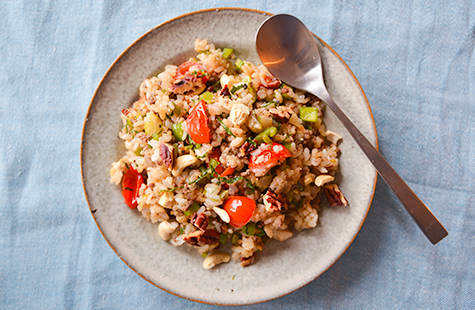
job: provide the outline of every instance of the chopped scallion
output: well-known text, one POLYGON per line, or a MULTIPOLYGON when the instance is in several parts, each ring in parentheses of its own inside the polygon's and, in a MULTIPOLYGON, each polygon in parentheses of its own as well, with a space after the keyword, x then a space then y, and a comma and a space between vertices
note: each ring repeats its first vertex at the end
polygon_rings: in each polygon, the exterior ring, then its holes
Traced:
POLYGON ((249 75, 248 77, 247 74, 242 80, 243 83, 249 84, 251 83, 251 79, 249 75))
POLYGON ((318 108, 316 107, 300 107, 299 112, 299 118, 304 121, 311 122, 316 122, 318 119, 318 108))
POLYGON ((222 52, 222 57, 226 59, 228 59, 230 57, 234 50, 230 48, 224 48, 222 52))
POLYGON ((179 141, 183 141, 183 134, 184 132, 182 126, 182 122, 178 122, 180 123, 174 123, 172 126, 172 132, 175 138, 179 141))
POLYGON ((228 238, 227 234, 222 234, 224 233, 220 234, 219 244, 221 245, 225 245, 228 238))
POLYGON ((192 204, 187 210, 183 212, 185 214, 183 215, 190 216, 192 215, 200 209, 200 205, 196 202, 193 202, 192 204))
POLYGON ((242 233, 249 236, 254 236, 256 228, 256 223, 252 222, 250 222, 242 228, 242 233))
POLYGON ((199 96, 202 100, 203 100, 208 103, 212 103, 211 102, 213 98, 214 97, 212 93, 208 91, 206 91, 199 96))
POLYGON ((238 69, 242 69, 240 68, 245 64, 243 63, 245 62, 240 59, 236 59, 235 64, 238 69))
POLYGON ((256 140, 259 142, 265 142, 269 144, 272 144, 272 140, 270 138, 274 137, 277 133, 278 131, 276 127, 270 127, 268 128, 267 128, 256 136, 255 139, 256 140))

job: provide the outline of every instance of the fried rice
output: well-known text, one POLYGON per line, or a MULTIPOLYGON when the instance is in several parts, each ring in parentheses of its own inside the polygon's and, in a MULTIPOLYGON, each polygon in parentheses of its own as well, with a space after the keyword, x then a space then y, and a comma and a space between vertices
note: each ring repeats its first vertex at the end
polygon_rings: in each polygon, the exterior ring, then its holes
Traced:
POLYGON ((196 40, 195 45, 197 56, 178 66, 168 64, 163 72, 142 82, 139 90, 141 98, 120 113, 123 124, 119 137, 125 142, 126 152, 121 159, 113 163, 110 172, 110 181, 121 186, 125 202, 149 221, 157 224, 160 237, 175 246, 187 245, 197 249, 204 258, 203 266, 209 269, 232 258, 245 266, 253 263, 257 252, 273 239, 283 241, 290 238, 298 231, 317 227, 322 197, 326 197, 332 206, 346 206, 347 202, 334 180, 339 164, 339 135, 326 129, 322 121, 323 103, 315 97, 286 85, 270 74, 265 67, 236 58, 231 48, 220 49, 205 40, 196 40), (223 250, 230 243, 230 253, 223 250))

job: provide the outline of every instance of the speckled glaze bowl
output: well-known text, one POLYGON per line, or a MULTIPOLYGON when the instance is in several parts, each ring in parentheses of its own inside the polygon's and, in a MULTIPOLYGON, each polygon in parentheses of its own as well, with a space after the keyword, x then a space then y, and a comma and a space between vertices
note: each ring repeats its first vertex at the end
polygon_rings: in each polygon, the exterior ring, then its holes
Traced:
MULTIPOLYGON (((259 253, 255 264, 244 268, 234 261, 209 270, 202 269, 203 258, 187 246, 175 247, 159 238, 156 225, 146 221, 136 210, 132 210, 125 205, 119 186, 109 183, 109 171, 112 162, 117 161, 125 150, 117 134, 121 128, 120 113, 138 99, 138 88, 143 80, 160 72, 166 64, 179 64, 194 54, 194 39, 206 39, 219 47, 233 47, 239 58, 260 63, 255 50, 255 34, 260 25, 270 14, 253 10, 224 8, 199 11, 181 16, 162 24, 145 34, 122 53, 105 74, 92 99, 84 125, 81 149, 81 165, 83 182, 87 200, 93 216, 101 232, 118 256, 138 274, 151 283, 170 293, 192 300, 207 303, 226 305, 238 305, 256 303, 274 299, 296 290, 315 279, 329 268, 347 249, 359 231, 370 207, 376 183, 376 171, 344 128, 328 108, 324 120, 328 128, 342 135, 340 164, 339 185, 349 202, 349 207, 336 208, 326 207, 321 214, 317 228, 301 232, 285 242, 272 241, 259 253)), ((377 145, 377 135, 371 111, 365 96, 358 82, 344 62, 326 43, 318 39, 327 86, 334 99, 373 144, 377 145)))

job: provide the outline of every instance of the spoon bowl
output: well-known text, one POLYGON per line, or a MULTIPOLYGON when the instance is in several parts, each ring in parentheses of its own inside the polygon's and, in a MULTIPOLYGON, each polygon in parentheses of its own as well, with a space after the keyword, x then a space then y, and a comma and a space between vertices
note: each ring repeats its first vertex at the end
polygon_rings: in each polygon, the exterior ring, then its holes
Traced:
POLYGON ((364 136, 333 100, 326 87, 324 81, 322 63, 318 47, 313 35, 302 22, 293 16, 285 14, 279 14, 271 17, 264 22, 259 29, 256 36, 256 44, 257 52, 264 66, 275 76, 287 84, 313 94, 322 100, 333 112, 352 136, 374 166, 382 178, 392 190, 429 240, 435 244, 448 235, 446 230, 432 213, 409 187, 376 149, 364 136))

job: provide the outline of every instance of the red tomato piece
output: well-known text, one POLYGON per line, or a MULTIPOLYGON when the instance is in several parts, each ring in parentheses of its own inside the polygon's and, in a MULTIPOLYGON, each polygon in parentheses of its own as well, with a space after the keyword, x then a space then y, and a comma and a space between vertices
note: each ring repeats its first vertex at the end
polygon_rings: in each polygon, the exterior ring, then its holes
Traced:
MULTIPOLYGON (((219 162, 219 158, 221 155, 221 150, 218 148, 213 148, 213 149, 209 156, 219 162)), ((224 169, 221 163, 220 162, 218 166, 213 169, 219 174, 223 173, 224 169)))
POLYGON ((230 218, 230 224, 237 228, 245 225, 248 223, 252 216, 256 207, 255 201, 251 199, 244 196, 235 196, 226 200, 224 205, 224 209, 228 214, 230 218))
POLYGON ((210 131, 208 123, 208 118, 207 111, 206 102, 202 100, 192 109, 186 121, 186 125, 187 131, 191 138, 195 143, 210 143, 210 131))
POLYGON ((144 182, 143 176, 131 167, 127 171, 123 176, 122 185, 122 193, 126 204, 132 209, 137 207, 137 199, 139 195, 139 190, 141 186, 144 182))
POLYGON ((187 75, 196 75, 197 78, 201 78, 202 82, 205 83, 209 80, 209 76, 206 70, 202 65, 197 63, 198 62, 191 61, 181 64, 177 69, 177 77, 182 78, 187 75))
POLYGON ((235 169, 234 167, 229 167, 225 169, 220 175, 222 177, 224 177, 230 175, 234 173, 235 169))
POLYGON ((269 169, 278 164, 287 158, 292 156, 289 150, 282 145, 277 143, 273 143, 269 149, 263 150, 258 149, 252 152, 251 155, 249 165, 249 169, 269 169))

